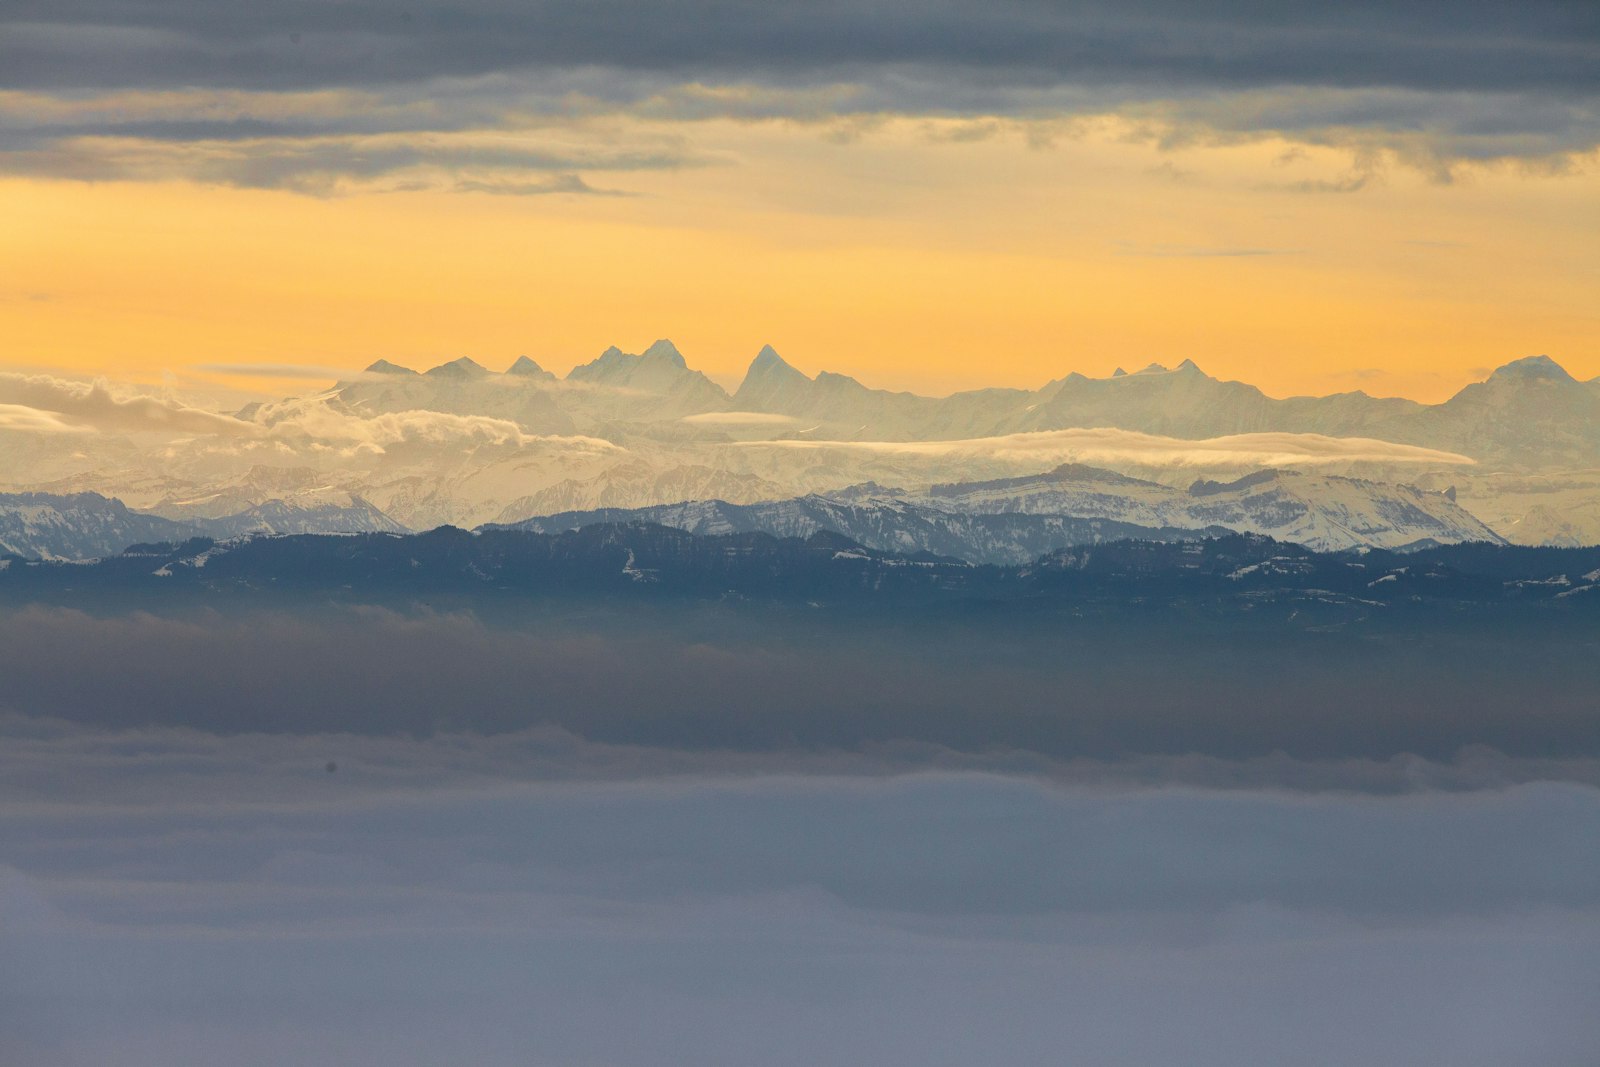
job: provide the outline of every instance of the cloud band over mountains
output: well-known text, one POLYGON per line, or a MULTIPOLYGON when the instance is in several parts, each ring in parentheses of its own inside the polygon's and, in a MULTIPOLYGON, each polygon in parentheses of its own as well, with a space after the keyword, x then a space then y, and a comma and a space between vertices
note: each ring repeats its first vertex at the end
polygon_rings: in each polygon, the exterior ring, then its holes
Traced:
POLYGON ((1476 460, 1458 453, 1368 438, 1336 437, 1311 433, 1266 432, 1231 435, 1201 440, 1187 440, 1111 428, 1074 428, 953 441, 831 441, 781 440, 743 443, 742 447, 861 452, 909 457, 986 459, 1016 462, 1026 466, 1066 463, 1220 467, 1249 466, 1276 467, 1356 462, 1454 466, 1475 464, 1476 460))

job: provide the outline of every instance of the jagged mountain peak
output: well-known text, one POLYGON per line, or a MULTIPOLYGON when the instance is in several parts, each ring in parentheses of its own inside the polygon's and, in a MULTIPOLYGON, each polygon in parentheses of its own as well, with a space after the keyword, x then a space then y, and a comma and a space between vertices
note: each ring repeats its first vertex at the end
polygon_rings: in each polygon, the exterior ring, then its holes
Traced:
POLYGON ((591 404, 599 403, 602 418, 626 421, 658 421, 725 409, 729 398, 726 391, 699 371, 690 368, 671 340, 661 339, 653 343, 641 354, 630 354, 612 346, 591 362, 573 368, 566 377, 569 381, 595 384, 615 390, 602 401, 597 393, 590 397, 591 404))
POLYGON ((1565 382, 1572 382, 1576 381, 1561 365, 1547 355, 1540 354, 1515 360, 1496 369, 1490 376, 1489 381, 1514 381, 1551 380, 1565 382))
POLYGON ((487 376, 489 372, 483 367, 469 357, 461 357, 429 369, 426 373, 430 377, 461 379, 482 377, 487 376))
POLYGON ((364 373, 373 374, 384 374, 414 376, 417 372, 408 368, 397 365, 385 359, 379 359, 366 368, 364 373))
POLYGON ((812 384, 812 379, 785 361, 771 345, 765 345, 751 362, 742 381, 734 395, 742 401, 768 403, 777 400, 779 395, 795 389, 802 389, 812 384))
POLYGON ((1137 375, 1163 374, 1168 373, 1168 368, 1159 363, 1152 362, 1135 374, 1137 375))
POLYGON ((749 365, 745 377, 745 381, 770 380, 800 380, 808 381, 812 380, 790 364, 770 345, 765 345, 749 365))
POLYGON ((853 387, 859 389, 865 389, 858 380, 850 376, 829 371, 820 371, 814 380, 819 384, 837 387, 853 387))
POLYGON ((667 362, 680 369, 687 369, 687 365, 684 357, 670 340, 663 338, 652 343, 639 357, 643 361, 656 361, 667 362))
POLYGON ((798 375, 802 374, 784 359, 770 344, 766 344, 760 350, 747 369, 747 376, 754 374, 768 375, 777 372, 791 372, 798 375))
POLYGON ((526 355, 521 355, 507 369, 506 374, 522 377, 553 379, 555 376, 526 355))
POLYGON ((690 373, 684 357, 669 339, 657 339, 644 352, 637 355, 625 352, 616 346, 610 346, 593 361, 575 367, 568 377, 579 380, 623 376, 630 376, 643 369, 665 369, 690 373))

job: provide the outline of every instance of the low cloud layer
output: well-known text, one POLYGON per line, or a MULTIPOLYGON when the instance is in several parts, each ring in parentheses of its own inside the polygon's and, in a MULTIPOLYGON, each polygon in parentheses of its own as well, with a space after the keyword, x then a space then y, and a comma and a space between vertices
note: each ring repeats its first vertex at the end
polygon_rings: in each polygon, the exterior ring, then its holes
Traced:
MULTIPOLYGON (((29 434, 142 434, 182 442, 167 458, 199 463, 229 453, 277 464, 392 454, 398 457, 435 458, 441 448, 501 447, 578 455, 621 454, 619 446, 593 437, 530 434, 508 418, 411 409, 368 416, 338 409, 317 398, 265 404, 254 421, 207 410, 194 405, 98 380, 91 382, 0 372, 0 429, 29 434)), ((240 373, 299 375, 314 368, 251 366, 240 373)))
POLYGON ((663 1064, 1029 1063, 1068 1047, 1100 1064, 1288 1062, 1310 1049, 1329 1067, 1392 1061, 1577 1067, 1600 1038, 1590 1010, 1600 954, 1600 865, 1590 844, 1600 790, 1545 782, 1477 792, 1374 796, 1059 784, 991 773, 631 775, 626 781, 553 781, 511 773, 484 748, 313 735, 286 746, 261 737, 148 732, 104 734, 13 722, 1 728, 0 777, 9 799, 0 814, 0 1052, 27 1064, 226 1062, 241 1064, 663 1064), (48 766, 59 784, 28 799, 15 795, 48 766), (400 764, 435 775, 403 786, 387 773, 400 764))
POLYGON ((1310 1050, 1327 1067, 1393 1062, 1581 1067, 1600 1039, 1591 1007, 1600 972, 1600 751, 1593 732, 1594 667, 1581 636, 1409 637, 1402 647, 1312 634, 1325 656, 1291 642, 1241 649, 1197 635, 1059 633, 1040 626, 847 625, 837 633, 705 610, 529 615, 495 625, 469 615, 363 609, 160 617, 33 608, 0 612, 0 1058, 41 1067, 209 1062, 401 1067, 447 1064, 779 1065, 1036 1063, 1069 1050, 1100 1065, 1294 1063, 1310 1050))
POLYGON ((1367 438, 1339 438, 1318 434, 1275 432, 1240 434, 1202 440, 1186 440, 1117 429, 1077 428, 952 441, 820 441, 790 440, 746 443, 743 447, 855 452, 911 457, 981 459, 1011 462, 1035 468, 1069 462, 1102 465, 1128 464, 1191 467, 1285 467, 1357 462, 1433 466, 1470 465, 1476 461, 1456 453, 1367 438))
POLYGON ((774 413, 739 411, 707 412, 683 417, 680 421, 693 425, 748 427, 785 427, 798 424, 801 420, 793 416, 774 413))
POLYGON ((181 402, 143 394, 114 392, 105 380, 90 383, 71 381, 44 375, 28 375, 0 372, 0 403, 8 414, 7 428, 50 432, 71 428, 117 433, 199 434, 229 436, 248 436, 258 431, 249 424, 235 418, 197 408, 181 402))

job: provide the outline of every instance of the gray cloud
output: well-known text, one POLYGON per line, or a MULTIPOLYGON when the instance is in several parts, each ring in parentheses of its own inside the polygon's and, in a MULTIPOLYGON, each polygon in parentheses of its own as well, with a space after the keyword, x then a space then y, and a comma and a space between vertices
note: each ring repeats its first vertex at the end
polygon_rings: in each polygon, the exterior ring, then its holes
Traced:
POLYGON ((1323 180, 1311 179, 1288 183, 1281 187, 1288 191, 1300 193, 1356 193, 1367 187, 1371 180, 1371 175, 1361 174, 1335 180, 1323 180))
MULTIPOLYGON (((474 163, 442 148, 351 149, 341 138, 527 126, 613 112, 674 121, 724 116, 857 123, 888 114, 971 118, 938 136, 967 140, 997 135, 996 115, 1024 123, 1030 143, 1048 143, 1073 116, 1119 112, 1165 147, 1275 135, 1414 165, 1445 180, 1462 161, 1516 159, 1558 170, 1600 142, 1600 18, 1590 4, 1553 0, 1529 4, 1251 4, 1016 0, 998 5, 811 2, 781 5, 703 0, 570 4, 469 0, 418 10, 369 2, 235 4, 26 1, 12 6, 0 33, 0 64, 15 91, 0 102, 0 165, 11 172, 136 177, 127 144, 214 146, 208 157, 170 158, 168 172, 205 180, 326 191, 330 174, 358 176, 423 163, 454 170, 474 163), (255 146, 230 162, 222 145, 255 146)), ((574 175, 607 162, 511 153, 500 161, 508 168, 574 175)), ((632 166, 678 166, 684 159, 648 152, 632 166)), ((479 186, 470 175, 459 189, 515 190, 512 178, 479 186)), ((550 192, 553 178, 521 191, 550 192)))
POLYGON ((333 195, 358 187, 396 190, 438 188, 509 195, 621 195, 614 191, 593 187, 576 170, 616 172, 669 169, 708 162, 678 147, 540 144, 536 136, 465 139, 445 134, 417 133, 353 137, 283 138, 192 141, 76 135, 0 154, 0 165, 14 173, 66 176, 87 180, 156 180, 179 177, 247 188, 279 188, 315 195, 333 195))
POLYGON ((607 67, 695 76, 712 70, 726 77, 766 70, 811 82, 818 70, 921 65, 1004 72, 1010 82, 1105 84, 1150 81, 1241 87, 1269 85, 1386 86, 1452 91, 1547 89, 1564 93, 1600 87, 1593 60, 1600 19, 1590 5, 1559 0, 1508 6, 1488 0, 1451 5, 1446 13, 1431 3, 1263 4, 1093 1, 1065 4, 1020 0, 982 6, 939 0, 915 4, 813 0, 779 6, 756 2, 602 0, 586 4, 465 0, 419 10, 368 1, 333 5, 295 0, 241 6, 200 3, 22 0, 10 5, 2 61, 14 86, 61 88, 194 85, 261 88, 381 84, 529 69, 607 67))

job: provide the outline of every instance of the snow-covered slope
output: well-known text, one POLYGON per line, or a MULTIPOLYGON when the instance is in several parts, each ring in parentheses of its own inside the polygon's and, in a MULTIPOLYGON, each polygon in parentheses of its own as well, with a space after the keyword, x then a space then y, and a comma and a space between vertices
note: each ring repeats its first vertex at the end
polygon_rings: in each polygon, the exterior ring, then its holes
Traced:
POLYGON ((1468 385, 1443 404, 1424 408, 1392 427, 1392 440, 1439 442, 1435 447, 1458 448, 1492 466, 1522 469, 1584 468, 1600 466, 1600 379, 1580 382, 1548 356, 1536 356, 1514 361, 1494 371, 1485 381, 1468 385))
POLYGON ((939 486, 918 494, 874 488, 743 505, 711 500, 636 509, 605 509, 562 513, 514 524, 518 527, 547 533, 602 522, 644 521, 710 534, 756 531, 802 537, 829 529, 875 549, 902 552, 928 551, 983 563, 1018 563, 1061 548, 1131 537, 1168 540, 1227 531, 1262 534, 1325 551, 1363 546, 1393 548, 1424 543, 1502 540, 1445 496, 1405 486, 1267 470, 1231 483, 1197 482, 1186 491, 1083 466, 1066 466, 1041 476, 939 486))
POLYGON ((1394 548, 1428 540, 1444 543, 1471 541, 1501 542, 1501 537, 1457 504, 1451 494, 1426 492, 1415 487, 1292 470, 1264 470, 1227 483, 1199 480, 1185 490, 1077 465, 1065 465, 1045 475, 974 484, 934 486, 927 495, 943 506, 972 513, 1016 512, 1102 518, 1144 526, 1189 528, 1222 527, 1242 533, 1256 533, 1326 551, 1363 546, 1394 548))
POLYGON ((297 505, 276 500, 224 517, 179 520, 129 509, 122 501, 93 493, 70 494, 0 494, 0 553, 43 559, 79 560, 112 556, 133 544, 184 540, 196 536, 228 538, 251 534, 331 534, 410 531, 359 498, 344 506, 329 504, 297 505))
POLYGON ((763 532, 786 537, 807 537, 822 531, 832 531, 872 549, 905 554, 927 552, 977 563, 1022 564, 1063 548, 1126 539, 1179 540, 1229 532, 1219 526, 1207 531, 1149 528, 1103 519, 1030 514, 965 514, 889 496, 855 502, 814 495, 795 499, 742 505, 710 500, 636 509, 601 509, 563 513, 514 523, 514 528, 546 533, 578 529, 598 523, 631 522, 655 523, 700 534, 763 532))
POLYGON ((112 556, 133 543, 181 539, 192 535, 192 528, 182 523, 130 510, 122 502, 93 493, 65 495, 24 493, 0 495, 0 554, 14 554, 30 558, 76 560, 112 556))
POLYGON ((233 515, 202 521, 196 524, 203 535, 219 538, 258 534, 408 533, 409 529, 359 497, 351 497, 348 504, 310 503, 276 500, 260 504, 233 515))

